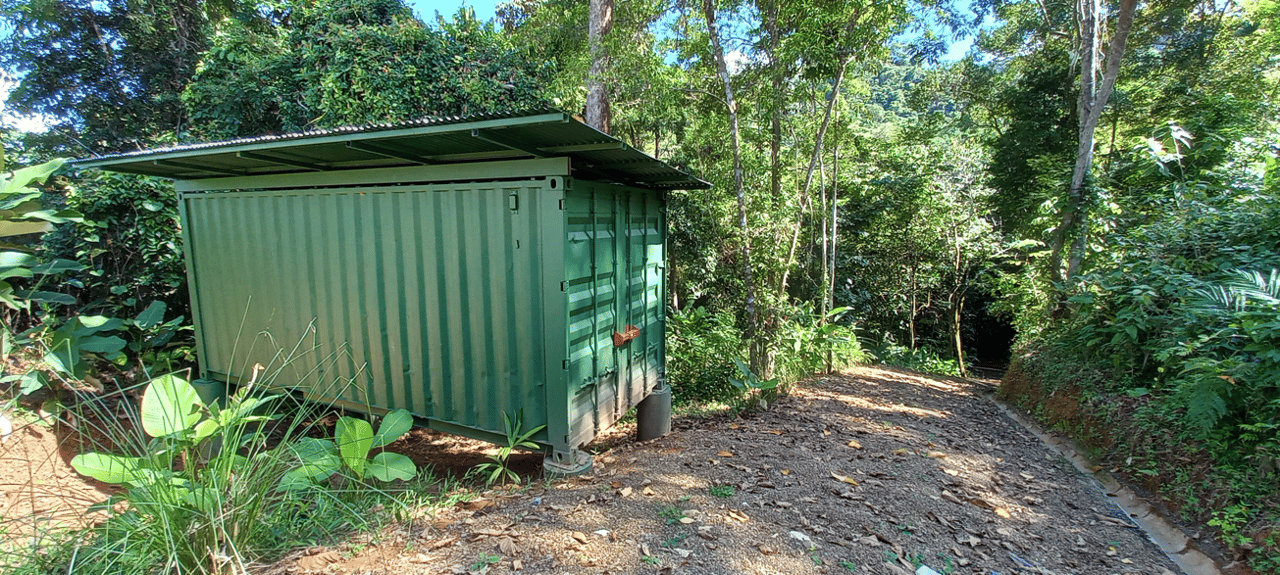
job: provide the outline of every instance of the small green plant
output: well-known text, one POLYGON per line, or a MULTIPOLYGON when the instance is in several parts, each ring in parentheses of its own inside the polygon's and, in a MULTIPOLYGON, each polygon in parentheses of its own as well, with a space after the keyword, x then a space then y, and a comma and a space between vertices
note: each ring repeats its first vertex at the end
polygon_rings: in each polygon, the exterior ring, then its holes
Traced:
POLYGON ((377 433, 367 421, 347 416, 341 417, 335 425, 335 439, 303 438, 291 447, 300 465, 286 474, 282 480, 282 486, 291 490, 301 489, 316 482, 323 481, 343 469, 349 470, 360 480, 370 477, 383 481, 408 480, 416 475, 416 465, 405 455, 383 451, 369 457, 370 450, 382 447, 394 441, 412 428, 413 417, 404 409, 388 412, 383 418, 377 433))
POLYGON ((839 562, 840 566, 846 568, 847 570, 856 572, 858 569, 858 565, 853 562, 843 560, 839 562))
POLYGON ((486 485, 492 485, 500 481, 520 484, 520 475, 508 466, 508 461, 512 453, 517 449, 530 450, 537 450, 540 446, 531 439, 547 426, 541 425, 528 430, 523 430, 523 411, 516 415, 514 419, 507 414, 503 413, 506 444, 501 446, 497 454, 489 456, 490 461, 481 464, 476 467, 476 471, 484 477, 486 485))
POLYGON ((809 547, 808 554, 810 559, 816 566, 820 566, 824 564, 824 562, 819 555, 817 548, 814 544, 809 547))
POLYGON ((641 560, 645 563, 649 565, 655 565, 660 563, 660 559, 656 556, 652 555, 642 555, 641 560))
POLYGON ((485 552, 481 552, 474 563, 472 563, 471 568, 472 571, 478 571, 492 565, 495 565, 501 561, 502 557, 496 554, 490 554, 485 552))
POLYGON ((665 520, 665 524, 669 525, 677 523, 685 517, 684 510, 675 505, 662 505, 660 504, 656 506, 658 515, 665 520))
POLYGON ((721 498, 728 498, 733 496, 736 494, 736 490, 733 485, 723 484, 721 485, 714 485, 709 488, 709 493, 713 496, 721 498))
POLYGON ((740 410, 749 411, 757 409, 765 409, 778 398, 780 380, 776 378, 765 380, 760 379, 750 368, 746 363, 736 358, 732 358, 735 365, 739 371, 741 379, 730 379, 730 383, 740 392, 735 400, 740 410))
POLYGON ((953 562, 950 556, 941 553, 937 553, 937 556, 942 563, 942 574, 947 575, 955 571, 956 567, 953 562))

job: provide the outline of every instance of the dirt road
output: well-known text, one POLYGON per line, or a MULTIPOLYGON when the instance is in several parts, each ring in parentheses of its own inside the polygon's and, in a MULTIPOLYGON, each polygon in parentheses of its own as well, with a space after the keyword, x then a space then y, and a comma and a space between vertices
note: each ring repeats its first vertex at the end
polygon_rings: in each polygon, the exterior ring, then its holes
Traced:
POLYGON ((618 440, 625 428, 612 435, 613 447, 597 455, 594 474, 465 504, 360 545, 301 551, 264 570, 268 572, 391 573, 644 573, 739 574, 866 573, 904 575, 923 563, 940 573, 1173 574, 1178 569, 1109 502, 1100 487, 999 411, 986 397, 982 384, 940 379, 877 368, 861 368, 812 380, 767 411, 744 418, 678 421, 673 434, 644 444, 618 440))

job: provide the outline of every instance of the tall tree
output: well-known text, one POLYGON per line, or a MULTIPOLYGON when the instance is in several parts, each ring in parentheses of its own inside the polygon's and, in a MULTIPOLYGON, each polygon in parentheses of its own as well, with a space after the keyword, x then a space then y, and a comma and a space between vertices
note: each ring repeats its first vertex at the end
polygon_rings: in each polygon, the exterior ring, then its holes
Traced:
POLYGON ((440 114, 465 114, 546 105, 541 89, 548 69, 526 59, 491 23, 477 20, 472 10, 465 8, 448 18, 438 17, 433 27, 418 20, 401 0, 298 0, 289 12, 290 28, 263 32, 231 26, 218 38, 201 65, 200 73, 183 96, 202 138, 245 137, 262 133, 405 120, 440 114))
POLYGON ((247 20, 261 20, 264 14, 247 8, 251 3, 234 0, 154 0, 143 3, 120 0, 3 0, 0 4, 0 16, 11 31, 0 40, 0 66, 19 81, 6 103, 21 114, 40 114, 51 121, 55 130, 64 136, 61 153, 104 153, 142 147, 155 139, 182 133, 187 128, 187 116, 178 99, 194 74, 201 55, 208 49, 214 25, 232 14, 247 20))
POLYGON ((611 119, 610 100, 606 79, 609 67, 609 54, 605 38, 610 33, 613 23, 613 0, 590 0, 589 31, 588 35, 591 64, 587 80, 587 97, 585 109, 585 117, 586 123, 606 133, 610 133, 610 123, 611 119))
POLYGON ((1104 43, 1105 17, 1103 0, 1077 0, 1077 19, 1080 63, 1081 67, 1079 99, 1077 108, 1079 120, 1078 145, 1067 202, 1062 211, 1058 227, 1054 230, 1051 243, 1050 270, 1051 278, 1057 282, 1069 279, 1078 272, 1083 261, 1087 238, 1088 199, 1086 195, 1086 186, 1091 175, 1094 152, 1094 132, 1115 84, 1121 61, 1137 8, 1137 0, 1121 0, 1104 66, 1102 47, 1104 43), (1069 236, 1073 231, 1076 235, 1071 247, 1065 274, 1062 265, 1063 251, 1069 236))

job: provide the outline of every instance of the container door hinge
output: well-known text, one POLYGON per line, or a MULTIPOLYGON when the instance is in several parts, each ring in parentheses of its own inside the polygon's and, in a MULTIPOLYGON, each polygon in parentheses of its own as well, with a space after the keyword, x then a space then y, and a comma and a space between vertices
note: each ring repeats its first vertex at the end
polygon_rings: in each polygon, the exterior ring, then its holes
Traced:
POLYGON ((561 292, 566 292, 567 290, 567 282, 563 280, 560 284, 560 288, 561 292))
POLYGON ((563 361, 562 359, 562 369, 566 371, 569 369, 569 361, 568 359, 564 359, 563 361))
POLYGON ((565 200, 561 198, 558 202, 558 206, 559 210, 564 210, 565 208, 565 200))

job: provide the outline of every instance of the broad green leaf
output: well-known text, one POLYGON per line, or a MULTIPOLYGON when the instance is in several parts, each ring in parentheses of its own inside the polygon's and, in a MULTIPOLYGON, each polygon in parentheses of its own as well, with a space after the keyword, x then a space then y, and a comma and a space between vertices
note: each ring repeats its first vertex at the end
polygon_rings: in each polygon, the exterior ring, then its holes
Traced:
POLYGON ((365 465, 367 461, 368 454, 373 444, 373 432, 372 427, 367 421, 350 417, 341 417, 337 423, 335 430, 335 437, 343 462, 356 473, 358 477, 363 478, 365 465))
POLYGON ((401 454, 389 452, 383 452, 377 454, 368 461, 368 475, 383 481, 391 481, 396 479, 405 480, 413 478, 416 474, 416 466, 409 458, 401 454))
MULTIPOLYGON (((262 420, 271 419, 275 416, 253 416, 254 410, 260 410, 263 405, 280 397, 279 395, 270 395, 270 396, 246 398, 237 405, 234 404, 234 410, 223 410, 219 415, 225 418, 223 421, 224 425, 231 425, 239 421, 262 420)), ((270 411, 264 409, 261 411, 270 411)))
POLYGON ((86 268, 84 265, 75 261, 63 259, 55 259, 50 261, 31 267, 31 271, 36 274, 53 274, 71 271, 80 271, 86 268))
POLYGON ((29 268, 40 263, 39 259, 27 253, 11 251, 0 252, 0 269, 5 269, 17 267, 29 268))
POLYGON ((128 344, 125 340, 116 336, 100 336, 92 335, 81 338, 79 346, 82 352, 96 353, 106 355, 114 354, 122 350, 128 344))
POLYGON ((15 267, 13 268, 0 269, 0 279, 6 279, 12 277, 20 277, 29 278, 34 276, 28 268, 15 267))
POLYGON ((83 222, 83 216, 78 211, 72 210, 62 210, 58 211, 50 210, 38 210, 25 213, 23 217, 39 220, 53 224, 72 222, 83 222))
POLYGON ((194 441, 200 441, 209 437, 220 430, 222 427, 216 419, 212 418, 205 418, 195 425, 193 437, 194 441))
POLYGON ((342 464, 337 448, 332 441, 313 438, 304 438, 289 448, 300 463, 298 468, 289 472, 316 481, 322 480, 337 472, 342 464))
POLYGON ((144 430, 152 437, 162 437, 172 435, 192 428, 200 419, 202 405, 195 389, 185 380, 177 376, 170 374, 155 378, 148 385, 142 401, 141 416, 144 430))
POLYGON ((50 344, 49 352, 43 358, 44 363, 57 372, 65 376, 78 379, 83 376, 83 366, 80 360, 80 351, 78 343, 72 335, 63 333, 60 330, 54 334, 50 344))
POLYGON ((377 435, 374 439, 372 447, 382 447, 394 441, 412 429, 413 425, 413 417, 407 410, 401 409, 389 412, 385 415, 380 423, 377 435))
POLYGON ((221 499, 217 491, 208 487, 195 487, 187 490, 183 496, 186 503, 192 507, 206 514, 212 514, 219 510, 221 506, 221 499))
POLYGON ((115 330, 123 327, 123 320, 116 318, 111 318, 104 316, 78 316, 81 327, 76 333, 79 337, 93 334, 98 332, 115 330))
POLYGON ((40 197, 43 193, 35 188, 9 194, 0 193, 0 218, 9 219, 19 219, 24 217, 27 213, 41 209, 40 197))
POLYGON ((66 163, 66 159, 57 159, 52 161, 18 170, 14 172, 13 176, 0 182, 0 192, 5 194, 20 190, 35 182, 44 181, 62 169, 66 163))
POLYGON ((75 305, 76 299, 72 296, 55 292, 41 291, 32 291, 23 290, 14 292, 19 296, 33 301, 49 303, 54 303, 66 305, 75 305))
POLYGON ((29 395, 41 389, 45 388, 48 384, 47 377, 43 371, 35 370, 21 376, 21 382, 19 388, 20 395, 24 396, 29 395))
POLYGON ((138 327, 145 330, 150 328, 160 323, 163 319, 164 314, 167 308, 165 303, 157 300, 152 302, 147 308, 138 315, 135 321, 138 327))
POLYGON ((316 481, 320 481, 309 474, 307 469, 301 468, 296 468, 285 473, 281 478, 279 485, 280 490, 295 492, 304 490, 315 485, 316 481))
POLYGON ((291 446, 290 449, 294 456, 304 463, 328 457, 338 458, 338 453, 337 448, 333 442, 329 440, 314 438, 303 438, 291 446))
POLYGON ((135 483, 142 477, 139 471, 145 468, 145 463, 142 457, 129 457, 100 453, 86 453, 75 456, 70 463, 78 473, 88 476, 103 482, 113 484, 135 483))
POLYGON ((25 301, 19 301, 14 295, 14 291, 11 285, 0 279, 0 303, 2 303, 7 307, 16 311, 29 309, 25 301))

